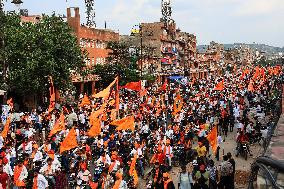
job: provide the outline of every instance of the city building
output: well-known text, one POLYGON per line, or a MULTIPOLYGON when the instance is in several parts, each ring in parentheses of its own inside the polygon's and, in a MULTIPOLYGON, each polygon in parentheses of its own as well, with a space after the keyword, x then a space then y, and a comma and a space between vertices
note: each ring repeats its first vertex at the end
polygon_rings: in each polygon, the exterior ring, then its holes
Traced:
MULTIPOLYGON (((78 7, 74 7, 70 8, 67 8, 67 22, 70 27, 74 30, 74 35, 76 35, 79 44, 83 51, 86 51, 88 56, 85 61, 86 65, 86 69, 92 69, 93 66, 99 64, 104 64, 108 55, 110 51, 106 48, 108 42, 113 41, 119 41, 119 34, 111 30, 107 29, 99 29, 85 26, 80 23, 80 13, 78 7)), ((90 94, 94 93, 95 87, 95 81, 99 80, 98 76, 91 74, 85 77, 84 78, 76 73, 73 74, 72 80, 79 93, 86 93, 90 94)))

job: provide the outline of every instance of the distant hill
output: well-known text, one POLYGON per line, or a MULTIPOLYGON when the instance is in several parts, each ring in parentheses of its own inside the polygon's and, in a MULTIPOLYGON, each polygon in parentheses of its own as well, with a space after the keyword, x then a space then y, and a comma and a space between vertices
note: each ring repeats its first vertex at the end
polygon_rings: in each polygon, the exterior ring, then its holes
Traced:
MULTIPOLYGON (((233 48, 243 46, 247 46, 255 50, 257 50, 261 52, 264 52, 268 54, 278 54, 280 52, 284 52, 284 47, 276 47, 263 44, 255 44, 257 43, 249 44, 239 43, 236 43, 232 44, 224 44, 225 51, 226 50, 230 48, 233 48)), ((197 49, 199 52, 203 52, 207 49, 208 45, 199 45, 198 47, 197 45, 197 49)))

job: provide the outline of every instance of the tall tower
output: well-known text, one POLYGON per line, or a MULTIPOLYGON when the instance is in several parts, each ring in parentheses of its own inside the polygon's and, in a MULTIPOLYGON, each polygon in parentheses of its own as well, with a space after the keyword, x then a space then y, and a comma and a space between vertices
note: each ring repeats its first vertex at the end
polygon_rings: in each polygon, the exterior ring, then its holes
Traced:
POLYGON ((172 13, 171 0, 162 0, 161 3, 162 20, 165 24, 165 26, 168 26, 170 22, 172 19, 172 13))
POLYGON ((95 18, 95 10, 94 6, 95 8, 94 3, 95 5, 94 1, 96 0, 85 0, 86 11, 87 17, 87 21, 86 25, 89 27, 96 27, 95 18))

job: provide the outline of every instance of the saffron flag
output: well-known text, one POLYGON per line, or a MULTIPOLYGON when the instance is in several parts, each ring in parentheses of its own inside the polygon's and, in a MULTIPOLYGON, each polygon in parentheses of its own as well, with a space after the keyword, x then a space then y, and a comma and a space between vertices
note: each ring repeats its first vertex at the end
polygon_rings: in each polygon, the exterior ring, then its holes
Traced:
POLYGON ((215 126, 207 136, 207 138, 211 146, 214 153, 215 155, 217 151, 217 127, 215 126))
POLYGON ((90 118, 90 123, 91 127, 89 131, 88 132, 88 136, 92 137, 96 137, 96 136, 100 135, 101 131, 101 124, 100 120, 95 118, 91 115, 90 118))
POLYGON ((60 151, 61 155, 64 151, 67 151, 74 148, 78 146, 77 140, 76 137, 76 133, 74 127, 69 131, 69 132, 65 139, 61 142, 60 147, 60 151))
POLYGON ((116 121, 111 122, 111 125, 117 126, 116 130, 129 130, 127 129, 134 131, 135 127, 135 121, 134 116, 128 116, 124 118, 119 120, 114 120, 116 121))
POLYGON ((91 103, 89 97, 86 95, 85 94, 83 98, 82 99, 82 103, 81 101, 80 107, 83 107, 87 105, 91 105, 91 103))
POLYGON ((49 137, 50 137, 60 131, 65 130, 65 117, 63 113, 62 112, 59 118, 56 122, 54 126, 50 132, 49 137))
POLYGON ((224 80, 220 81, 215 87, 214 90, 222 91, 224 88, 224 80))
POLYGON ((5 124, 3 131, 2 130, 1 136, 5 139, 7 136, 10 126, 11 120, 10 116, 9 116, 5 124))
POLYGON ((94 98, 100 98, 107 99, 109 97, 111 90, 112 87, 116 84, 117 84, 118 80, 118 77, 116 77, 114 81, 105 89, 104 90, 99 92, 99 93, 93 95, 94 98))
POLYGON ((142 89, 141 82, 142 81, 137 81, 139 82, 132 82, 128 83, 124 86, 120 87, 122 88, 131 90, 136 91, 140 91, 142 89))

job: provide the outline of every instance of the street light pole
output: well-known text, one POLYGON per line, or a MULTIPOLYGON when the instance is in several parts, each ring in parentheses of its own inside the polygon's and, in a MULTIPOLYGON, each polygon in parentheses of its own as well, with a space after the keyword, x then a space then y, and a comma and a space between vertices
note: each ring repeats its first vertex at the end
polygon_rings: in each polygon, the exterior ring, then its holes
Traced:
POLYGON ((140 76, 142 80, 143 68, 143 56, 142 58, 143 54, 143 37, 142 28, 142 24, 139 25, 140 40, 140 46, 141 44, 140 49, 140 65, 141 63, 140 67, 141 71, 140 69, 140 76))

